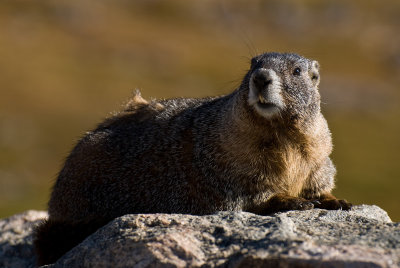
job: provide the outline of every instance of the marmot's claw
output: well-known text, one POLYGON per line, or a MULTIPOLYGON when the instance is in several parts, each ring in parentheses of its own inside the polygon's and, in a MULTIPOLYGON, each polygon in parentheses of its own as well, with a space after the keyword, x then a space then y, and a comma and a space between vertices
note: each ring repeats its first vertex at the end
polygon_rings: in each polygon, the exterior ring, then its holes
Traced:
POLYGON ((321 205, 321 202, 318 200, 311 200, 311 203, 315 206, 321 205))
POLYGON ((346 210, 350 210, 352 208, 352 204, 348 202, 345 200, 338 200, 339 204, 340 202, 341 208, 341 209, 346 210))
POLYGON ((314 208, 314 204, 311 202, 307 202, 303 203, 305 207, 306 210, 313 209, 314 208))

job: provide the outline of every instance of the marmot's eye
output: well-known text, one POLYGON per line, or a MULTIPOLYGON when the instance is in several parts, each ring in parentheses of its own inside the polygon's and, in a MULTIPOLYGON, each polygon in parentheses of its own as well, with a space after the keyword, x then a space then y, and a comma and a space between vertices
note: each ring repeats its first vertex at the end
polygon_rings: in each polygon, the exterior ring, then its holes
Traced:
POLYGON ((293 72, 293 75, 299 76, 301 73, 301 69, 299 68, 295 68, 293 72))

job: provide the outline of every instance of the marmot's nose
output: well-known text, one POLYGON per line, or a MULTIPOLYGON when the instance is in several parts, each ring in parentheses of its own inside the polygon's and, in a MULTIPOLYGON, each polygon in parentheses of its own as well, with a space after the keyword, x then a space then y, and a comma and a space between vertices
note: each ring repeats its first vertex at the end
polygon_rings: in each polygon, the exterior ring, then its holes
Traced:
POLYGON ((253 76, 253 82, 256 88, 260 90, 265 89, 268 85, 272 83, 272 79, 267 69, 262 68, 257 70, 256 70, 253 76))

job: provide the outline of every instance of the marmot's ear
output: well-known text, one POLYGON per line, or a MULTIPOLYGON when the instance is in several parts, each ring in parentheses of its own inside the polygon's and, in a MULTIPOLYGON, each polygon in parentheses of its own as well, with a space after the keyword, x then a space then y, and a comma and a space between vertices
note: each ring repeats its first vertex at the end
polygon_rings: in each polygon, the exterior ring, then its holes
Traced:
POLYGON ((251 68, 253 68, 257 63, 258 65, 259 59, 260 61, 260 56, 256 56, 252 58, 251 61, 251 68))
POLYGON ((318 62, 314 60, 313 62, 312 60, 310 72, 309 74, 311 79, 314 86, 318 86, 320 81, 319 68, 319 64, 318 62))
POLYGON ((251 60, 251 67, 253 67, 257 62, 257 58, 255 57, 254 56, 251 60))

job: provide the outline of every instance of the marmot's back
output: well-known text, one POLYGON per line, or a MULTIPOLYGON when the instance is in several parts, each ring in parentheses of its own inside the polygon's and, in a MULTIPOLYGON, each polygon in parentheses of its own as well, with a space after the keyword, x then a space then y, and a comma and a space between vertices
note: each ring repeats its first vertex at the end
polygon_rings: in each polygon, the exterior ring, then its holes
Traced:
POLYGON ((176 99, 147 102, 137 93, 122 112, 106 120, 80 140, 67 159, 54 187, 49 204, 49 220, 37 229, 35 245, 38 251, 40 264, 53 262, 70 248, 111 219, 129 213, 179 213, 206 214, 221 210, 244 210, 261 214, 266 214, 289 209, 308 209, 315 207, 334 209, 341 208, 347 209, 351 206, 343 200, 338 200, 329 193, 333 187, 335 169, 329 157, 332 148, 330 133, 325 120, 320 112, 320 99, 318 91, 319 75, 317 63, 294 54, 267 53, 253 58, 251 67, 239 88, 229 95, 217 98, 195 99, 176 99))
POLYGON ((193 136, 189 136, 189 132, 198 132, 193 123, 202 108, 198 105, 212 102, 211 99, 172 99, 153 103, 149 103, 132 112, 124 112, 111 118, 81 139, 72 152, 60 173, 52 194, 49 204, 49 213, 53 219, 70 219, 81 220, 106 215, 111 218, 130 213, 153 213, 157 212, 194 213, 200 214, 213 212, 208 208, 191 210, 197 205, 190 204, 194 199, 186 196, 190 187, 185 177, 188 161, 194 154, 193 149, 185 145, 193 143, 193 136), (79 187, 71 187, 72 183, 79 187), (168 177, 174 179, 168 182, 168 177), (160 105, 158 110, 153 108, 160 105), (176 195, 174 199, 170 197, 176 195))

